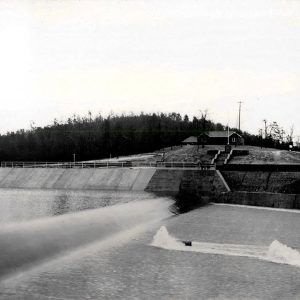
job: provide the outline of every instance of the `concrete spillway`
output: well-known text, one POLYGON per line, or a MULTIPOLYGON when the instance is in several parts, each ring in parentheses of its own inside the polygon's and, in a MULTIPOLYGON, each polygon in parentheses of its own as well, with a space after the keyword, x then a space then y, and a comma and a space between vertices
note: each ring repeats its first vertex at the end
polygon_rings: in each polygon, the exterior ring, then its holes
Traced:
POLYGON ((177 195, 181 187, 187 190, 194 190, 195 187, 209 194, 213 191, 217 190, 222 192, 226 190, 218 175, 215 171, 190 170, 176 169, 136 168, 111 168, 71 169, 49 168, 0 168, 0 188, 58 189, 83 190, 103 190, 144 191, 171 196, 177 195))
POLYGON ((49 168, 45 169, 39 168, 0 168, 0 188, 23 188, 46 189, 78 189, 82 190, 89 189, 103 190, 107 189, 114 190, 141 191, 146 188, 156 169, 132 169, 128 168, 104 169, 69 169, 49 168))

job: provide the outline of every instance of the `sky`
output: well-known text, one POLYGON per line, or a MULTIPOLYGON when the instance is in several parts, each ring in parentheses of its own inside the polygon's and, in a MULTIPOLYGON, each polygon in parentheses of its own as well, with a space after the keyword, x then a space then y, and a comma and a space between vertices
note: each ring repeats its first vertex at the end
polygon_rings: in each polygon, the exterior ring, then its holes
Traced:
POLYGON ((211 0, 96 0, 50 0, 28 1, 0 0, 0 104, 0 133, 30 128, 30 124, 45 126, 52 123, 55 118, 62 122, 74 114, 85 116, 90 110, 93 115, 114 113, 169 112, 199 116, 201 112, 207 110, 211 120, 238 127, 238 102, 242 100, 241 129, 256 134, 263 125, 263 118, 269 122, 276 121, 288 131, 294 126, 295 137, 300 136, 300 83, 300 1, 256 0, 247 1, 211 0))

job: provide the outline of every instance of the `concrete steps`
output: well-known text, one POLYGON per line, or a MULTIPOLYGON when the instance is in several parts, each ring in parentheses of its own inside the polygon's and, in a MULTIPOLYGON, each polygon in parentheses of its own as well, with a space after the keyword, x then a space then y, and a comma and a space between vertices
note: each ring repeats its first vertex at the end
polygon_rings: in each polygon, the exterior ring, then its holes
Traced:
POLYGON ((228 153, 222 152, 221 152, 219 156, 217 158, 215 162, 217 166, 219 165, 223 165, 228 156, 228 153))

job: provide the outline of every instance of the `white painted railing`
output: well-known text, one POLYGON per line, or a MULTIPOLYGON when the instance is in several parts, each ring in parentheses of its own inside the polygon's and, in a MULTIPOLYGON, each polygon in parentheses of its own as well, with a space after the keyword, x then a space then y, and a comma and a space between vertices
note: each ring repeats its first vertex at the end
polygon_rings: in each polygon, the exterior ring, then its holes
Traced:
POLYGON ((233 150, 231 150, 224 162, 224 164, 227 164, 229 160, 230 160, 233 153, 233 150))
POLYGON ((214 157, 211 162, 211 164, 215 164, 215 162, 221 153, 221 150, 218 150, 218 151, 214 157))
POLYGON ((74 162, 31 162, 9 161, 1 162, 1 168, 119 168, 142 167, 165 168, 182 168, 187 169, 192 168, 196 169, 211 170, 215 169, 215 164, 206 164, 187 162, 176 161, 166 162, 132 162, 130 161, 122 162, 74 162))

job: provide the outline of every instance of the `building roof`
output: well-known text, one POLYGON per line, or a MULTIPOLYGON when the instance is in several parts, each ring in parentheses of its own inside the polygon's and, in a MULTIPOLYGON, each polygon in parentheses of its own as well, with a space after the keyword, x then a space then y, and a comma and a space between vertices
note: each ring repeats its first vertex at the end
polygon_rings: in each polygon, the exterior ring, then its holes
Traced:
MULTIPOLYGON (((211 138, 227 138, 228 136, 228 131, 226 130, 224 131, 210 131, 200 134, 200 135, 204 134, 211 138)), ((197 137, 195 136, 191 136, 182 141, 182 143, 197 143, 197 137)), ((240 135, 234 131, 229 131, 229 136, 233 135, 234 134, 238 135, 240 137, 242 136, 240 135)))
MULTIPOLYGON (((212 138, 227 138, 228 136, 228 131, 226 130, 224 131, 210 131, 203 133, 205 134, 212 138)), ((229 136, 233 135, 231 134, 236 134, 241 137, 239 134, 234 131, 229 131, 229 136)))
POLYGON ((197 137, 195 136, 191 136, 182 141, 182 143, 197 143, 197 137))

